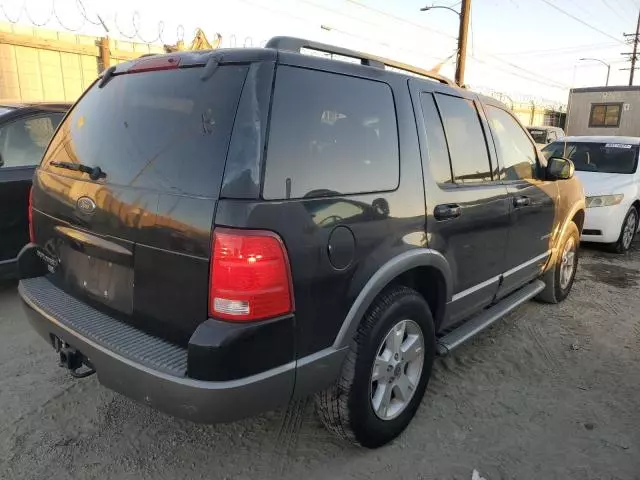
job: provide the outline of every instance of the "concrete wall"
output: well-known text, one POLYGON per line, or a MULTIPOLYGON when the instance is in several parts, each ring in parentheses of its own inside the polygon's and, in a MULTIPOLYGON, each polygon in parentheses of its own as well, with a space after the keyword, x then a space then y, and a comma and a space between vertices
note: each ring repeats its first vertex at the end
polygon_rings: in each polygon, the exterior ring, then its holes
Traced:
POLYGON ((526 126, 539 126, 544 125, 545 108, 541 106, 536 106, 532 104, 521 104, 515 103, 512 110, 515 116, 526 126))
MULTIPOLYGON (((80 35, 33 27, 26 27, 0 22, 0 99, 19 101, 75 101, 94 80, 102 68, 103 62, 101 47, 102 38, 80 35)), ((108 40, 109 56, 107 64, 112 65, 135 58, 145 53, 163 53, 163 47, 139 43, 108 40)))
POLYGON ((640 136, 640 87, 602 87, 600 88, 592 88, 574 89, 570 92, 567 119, 567 135, 611 135, 640 136), (589 120, 592 104, 600 103, 623 103, 619 127, 609 127, 589 128, 589 120))

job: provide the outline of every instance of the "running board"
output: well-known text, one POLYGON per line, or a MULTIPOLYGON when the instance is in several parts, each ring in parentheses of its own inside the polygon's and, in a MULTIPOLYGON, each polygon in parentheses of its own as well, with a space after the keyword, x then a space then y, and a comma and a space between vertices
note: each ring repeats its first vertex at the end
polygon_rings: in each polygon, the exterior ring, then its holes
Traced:
POLYGON ((446 335, 438 339, 437 344, 437 353, 444 356, 454 349, 473 337, 522 304, 535 296, 545 288, 545 283, 540 280, 536 280, 506 297, 498 303, 474 317, 446 335))

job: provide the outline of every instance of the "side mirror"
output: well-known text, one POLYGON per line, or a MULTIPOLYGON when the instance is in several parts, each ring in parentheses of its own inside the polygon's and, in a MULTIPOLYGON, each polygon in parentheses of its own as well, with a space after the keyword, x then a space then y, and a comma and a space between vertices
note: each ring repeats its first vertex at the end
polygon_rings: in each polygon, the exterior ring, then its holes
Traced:
POLYGON ((2 157, 2 155, 0 152, 0 167, 3 167, 4 165, 4 161, 2 157))
POLYGON ((575 169, 573 162, 571 160, 560 157, 550 157, 547 162, 546 175, 548 180, 563 180, 573 178, 575 169))

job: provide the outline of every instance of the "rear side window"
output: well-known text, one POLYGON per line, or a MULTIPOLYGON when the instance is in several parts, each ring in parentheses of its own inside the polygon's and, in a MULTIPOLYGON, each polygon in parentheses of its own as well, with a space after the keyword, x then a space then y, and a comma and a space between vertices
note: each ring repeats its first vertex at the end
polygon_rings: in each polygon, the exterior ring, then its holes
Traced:
POLYGON ((429 169, 434 178, 437 183, 452 183, 452 177, 448 150, 445 135, 440 117, 434 100, 432 94, 424 93, 421 96, 421 103, 425 124, 429 163, 429 169))
POLYGON ((248 66, 225 65, 219 67, 209 79, 202 81, 202 67, 119 75, 115 76, 101 89, 95 83, 66 118, 46 153, 45 168, 56 173, 87 179, 87 176, 68 170, 57 169, 47 163, 52 160, 79 163, 93 167, 98 166, 107 174, 106 183, 140 187, 180 194, 203 196, 217 196, 221 182, 230 135, 241 90, 248 66))
POLYGON ((441 94, 436 94, 437 103, 440 110, 449 149, 454 179, 455 183, 478 183, 492 180, 491 169, 487 148, 486 141, 475 105, 472 100, 441 94))
POLYGON ((301 198, 393 190, 399 185, 399 160, 396 118, 392 92, 388 85, 375 81, 281 65, 277 71, 271 116, 263 194, 265 199, 301 198))

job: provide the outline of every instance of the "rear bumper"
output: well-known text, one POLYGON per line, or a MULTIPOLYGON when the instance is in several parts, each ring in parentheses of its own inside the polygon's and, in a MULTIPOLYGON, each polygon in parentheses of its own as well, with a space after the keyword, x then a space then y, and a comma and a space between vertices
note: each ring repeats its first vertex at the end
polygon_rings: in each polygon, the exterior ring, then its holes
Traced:
POLYGON ((244 418, 285 405, 293 396, 306 395, 327 387, 339 374, 346 350, 327 349, 310 356, 243 378, 225 381, 206 381, 186 377, 187 351, 115 320, 56 288, 44 277, 20 280, 19 289, 29 323, 51 345, 55 336, 81 352, 95 370, 101 384, 134 400, 174 416, 202 423, 228 422, 244 418))
POLYGON ((33 290, 29 282, 47 280, 41 278, 20 281, 19 290, 31 325, 46 341, 51 342, 54 335, 64 341, 87 357, 96 371, 99 380, 104 386, 142 403, 175 416, 198 422, 211 423, 231 421, 253 415, 262 411, 270 410, 288 402, 293 392, 295 376, 295 362, 290 363, 247 378, 222 382, 202 381, 178 375, 180 361, 179 357, 167 368, 156 368, 122 355, 88 335, 84 335, 69 325, 64 318, 56 318, 42 308, 41 301, 33 297, 33 290))

